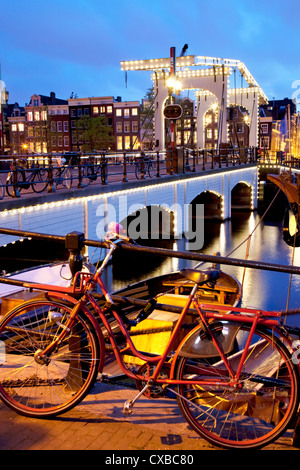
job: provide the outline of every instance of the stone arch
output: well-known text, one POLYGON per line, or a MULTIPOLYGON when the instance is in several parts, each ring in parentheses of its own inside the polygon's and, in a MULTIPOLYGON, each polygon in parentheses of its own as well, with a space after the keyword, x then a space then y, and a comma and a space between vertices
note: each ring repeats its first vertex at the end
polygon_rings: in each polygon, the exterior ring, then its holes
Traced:
MULTIPOLYGON (((206 190, 201 193, 194 198, 190 203, 190 205, 194 206, 201 203, 204 207, 204 219, 219 220, 224 220, 224 203, 223 196, 219 193, 213 190, 206 190)), ((194 211, 191 212, 194 213, 194 211)))
POLYGON ((247 211, 253 210, 253 189, 252 185, 248 182, 244 181, 241 181, 232 188, 231 193, 231 210, 249 210, 247 211))
POLYGON ((173 211, 164 206, 152 204, 151 206, 146 206, 140 207, 134 212, 130 214, 119 223, 126 229, 129 236, 133 239, 139 242, 145 242, 153 240, 170 240, 174 239, 175 233, 175 215, 173 211))

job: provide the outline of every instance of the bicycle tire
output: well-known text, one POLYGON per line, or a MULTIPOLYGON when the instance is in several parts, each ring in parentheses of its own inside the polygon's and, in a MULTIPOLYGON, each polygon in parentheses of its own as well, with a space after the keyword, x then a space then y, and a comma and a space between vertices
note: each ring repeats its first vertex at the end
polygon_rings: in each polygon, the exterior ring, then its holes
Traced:
POLYGON ((48 178, 48 171, 45 169, 38 169, 33 175, 31 184, 32 188, 35 193, 40 193, 44 191, 47 187, 49 183, 48 178))
MULTIPOLYGON (((281 341, 266 330, 257 328, 255 332, 256 338, 261 343, 256 343, 246 359, 243 368, 243 380, 240 387, 230 388, 226 384, 230 379, 223 362, 217 354, 214 358, 195 358, 181 357, 178 362, 175 374, 177 379, 181 380, 193 374, 193 378, 203 379, 204 367, 214 371, 215 379, 219 382, 216 386, 182 385, 177 386, 177 401, 180 409, 186 420, 199 435, 214 445, 228 449, 257 449, 263 447, 272 442, 282 435, 289 426, 297 411, 299 400, 299 380, 297 367, 292 363, 290 353, 281 341), (253 373, 254 361, 256 368, 261 358, 260 371, 253 373), (272 372, 278 377, 277 382, 273 377, 269 379, 272 372), (222 375, 218 374, 222 368, 222 375), (278 361, 281 365, 277 368, 278 361)), ((248 336, 250 326, 241 325, 239 335, 248 336)), ((234 368, 234 354, 229 361, 234 368)), ((208 375, 208 369, 204 371, 208 375)), ((206 376, 211 380, 212 376, 206 376)))
POLYGON ((79 313, 71 329, 62 343, 58 345, 49 358, 48 363, 43 363, 38 357, 37 350, 43 350, 61 331, 72 309, 72 305, 65 302, 40 298, 24 303, 14 309, 4 317, 0 323, 0 360, 0 396, 4 403, 19 414, 29 417, 40 418, 50 418, 66 412, 78 404, 87 394, 95 382, 98 372, 100 354, 103 353, 95 332, 83 314, 79 313))
POLYGON ((87 187, 91 182, 96 180, 97 178, 97 174, 95 173, 94 175, 93 171, 93 168, 89 165, 83 165, 82 168, 82 185, 85 187, 87 187))
POLYGON ((2 182, 0 178, 0 199, 1 201, 4 197, 5 193, 5 187, 2 182))
POLYGON ((149 177, 151 178, 153 177, 154 169, 152 162, 153 161, 149 161, 148 165, 148 169, 147 169, 149 177))
MULTIPOLYGON (((10 197, 14 197, 13 175, 13 174, 11 171, 9 175, 8 173, 6 188, 7 193, 10 197)), ((19 192, 20 193, 23 188, 22 183, 24 183, 24 180, 22 174, 19 172, 17 172, 17 188, 19 192)))
POLYGON ((70 189, 72 185, 73 179, 73 171, 70 167, 68 168, 67 168, 64 174, 64 182, 67 189, 70 189))
POLYGON ((137 179, 141 179, 141 166, 140 162, 136 162, 135 165, 135 175, 137 179))

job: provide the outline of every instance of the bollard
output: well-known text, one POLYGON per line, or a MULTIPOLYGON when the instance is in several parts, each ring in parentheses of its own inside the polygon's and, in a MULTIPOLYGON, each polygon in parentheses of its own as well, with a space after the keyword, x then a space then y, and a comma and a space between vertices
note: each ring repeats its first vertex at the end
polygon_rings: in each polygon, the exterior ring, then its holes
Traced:
POLYGON ((128 182, 127 174, 126 157, 126 152, 124 152, 123 157, 123 177, 122 182, 128 182))

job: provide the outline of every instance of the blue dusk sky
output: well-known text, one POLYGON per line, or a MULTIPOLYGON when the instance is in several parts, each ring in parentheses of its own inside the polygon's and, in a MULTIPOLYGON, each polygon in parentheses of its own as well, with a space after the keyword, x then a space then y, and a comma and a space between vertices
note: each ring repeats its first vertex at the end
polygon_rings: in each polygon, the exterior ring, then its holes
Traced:
POLYGON ((178 56, 184 44, 188 44, 187 54, 242 60, 270 100, 295 97, 300 99, 300 39, 299 24, 300 2, 296 0, 216 0, 212 1, 196 0, 125 0, 10 0, 2 3, 0 36, 1 44, 0 62, 1 66, 1 78, 10 94, 9 103, 17 102, 21 105, 27 104, 34 93, 48 95, 53 90, 58 98, 68 99, 73 91, 79 97, 102 96, 121 96, 123 100, 141 100, 152 85, 151 72, 128 72, 126 88, 125 72, 121 71, 120 62, 124 60, 135 60, 170 57, 170 47, 175 47, 178 56))

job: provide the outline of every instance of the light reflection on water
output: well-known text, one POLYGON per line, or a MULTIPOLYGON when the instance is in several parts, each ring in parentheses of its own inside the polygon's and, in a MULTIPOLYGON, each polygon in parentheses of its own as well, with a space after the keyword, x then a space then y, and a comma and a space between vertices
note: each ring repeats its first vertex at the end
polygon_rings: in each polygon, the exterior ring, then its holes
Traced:
MULTIPOLYGON (((228 220, 223 223, 205 222, 205 236, 204 247, 200 252, 211 255, 219 251, 221 256, 229 256, 233 258, 245 259, 247 246, 247 239, 252 231, 256 228, 251 238, 249 259, 259 261, 287 265, 292 265, 293 249, 283 241, 282 236, 281 220, 267 219, 261 220, 259 215, 255 213, 236 213, 228 220)), ((248 268, 245 273, 242 306, 257 307, 269 310, 286 310, 290 275, 288 274, 248 268)), ((158 257, 151 255, 144 259, 139 259, 132 253, 125 263, 126 271, 123 263, 114 263, 113 272, 109 274, 114 291, 130 283, 158 275, 176 271, 188 266, 194 266, 197 262, 173 258, 169 258, 162 261, 158 257)), ((294 274, 292 277, 289 304, 290 309, 298 307, 298 302, 300 291, 300 276, 294 274)), ((241 282, 243 274, 243 268, 224 265, 223 270, 234 276, 241 282)), ((182 239, 167 247, 176 250, 185 250, 185 240, 182 239)), ((294 265, 300 266, 300 248, 296 248, 294 256, 294 265)), ((293 324, 298 323, 298 319, 290 316, 288 323, 293 324)))

